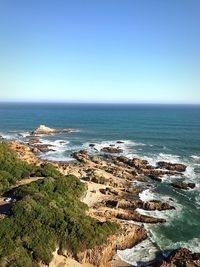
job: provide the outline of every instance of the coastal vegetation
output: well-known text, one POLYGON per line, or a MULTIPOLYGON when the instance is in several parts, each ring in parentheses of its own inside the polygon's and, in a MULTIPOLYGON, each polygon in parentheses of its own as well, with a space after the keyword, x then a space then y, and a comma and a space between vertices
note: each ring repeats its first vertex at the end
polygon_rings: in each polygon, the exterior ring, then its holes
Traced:
POLYGON ((62 251, 67 250, 70 254, 74 255, 78 252, 102 244, 109 235, 115 232, 118 228, 116 224, 109 222, 101 222, 86 215, 87 205, 81 202, 80 198, 84 193, 86 189, 84 184, 76 176, 64 176, 56 170, 54 166, 50 164, 41 165, 40 167, 32 166, 18 159, 15 153, 5 144, 0 144, 0 167, 2 178, 0 184, 5 189, 2 185, 3 178, 6 182, 6 188, 13 184, 19 179, 32 175, 36 175, 45 176, 45 178, 14 189, 13 193, 17 201, 13 203, 10 211, 10 215, 0 219, 0 266, 5 267, 36 267, 40 261, 47 265, 51 261, 53 252, 57 249, 62 251))
POLYGON ((25 162, 20 160, 17 156, 15 152, 11 149, 7 143, 0 143, 0 191, 1 193, 9 188, 10 186, 15 184, 17 180, 21 180, 22 179, 30 176, 34 174, 37 168, 25 162))
POLYGON ((0 193, 4 192, 10 188, 10 186, 15 185, 17 181, 18 181, 31 176, 46 177, 50 176, 53 177, 57 177, 61 174, 55 168, 52 164, 47 163, 41 166, 37 166, 29 164, 26 162, 19 159, 15 151, 11 149, 7 143, 0 143, 0 193))

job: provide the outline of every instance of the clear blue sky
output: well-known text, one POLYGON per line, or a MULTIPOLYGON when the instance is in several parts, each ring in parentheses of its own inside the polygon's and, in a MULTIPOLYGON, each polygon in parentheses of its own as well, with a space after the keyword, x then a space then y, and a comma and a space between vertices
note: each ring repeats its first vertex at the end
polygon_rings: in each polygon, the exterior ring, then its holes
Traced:
POLYGON ((200 103, 200 0, 195 0, 0 0, 0 101, 51 101, 74 102, 118 102, 149 103, 200 103))

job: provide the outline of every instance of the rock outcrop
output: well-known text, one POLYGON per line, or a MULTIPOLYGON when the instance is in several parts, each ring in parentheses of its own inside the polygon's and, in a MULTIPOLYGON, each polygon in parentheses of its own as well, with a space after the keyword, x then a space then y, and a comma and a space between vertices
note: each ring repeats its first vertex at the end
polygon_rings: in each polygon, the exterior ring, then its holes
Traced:
POLYGON ((200 265, 200 253, 193 253, 189 250, 185 248, 180 248, 176 250, 175 250, 164 260, 160 261, 156 261, 156 262, 149 265, 147 266, 150 267, 199 267, 200 265))
POLYGON ((34 147, 34 149, 37 149, 37 151, 44 153, 52 151, 55 151, 55 149, 51 148, 54 146, 47 144, 35 144, 34 147))
MULTIPOLYGON (((96 156, 91 156, 85 151, 74 152, 73 156, 77 161, 70 165, 66 163, 54 163, 65 175, 69 174, 73 174, 80 178, 87 186, 87 191, 81 200, 89 207, 87 215, 99 220, 100 222, 109 220, 118 224, 120 228, 116 234, 109 236, 104 244, 73 255, 66 251, 59 250, 59 254, 68 257, 72 257, 80 263, 89 263, 101 267, 105 266, 114 255, 117 249, 125 249, 133 247, 133 246, 148 237, 144 227, 134 224, 130 224, 126 221, 134 221, 142 223, 163 223, 167 221, 162 218, 158 218, 141 214, 137 208, 150 211, 153 210, 172 210, 176 208, 167 203, 156 200, 146 201, 141 201, 138 196, 138 192, 142 192, 142 187, 138 188, 132 186, 133 182, 142 182, 155 183, 149 179, 161 182, 163 175, 180 175, 187 167, 182 164, 174 164, 166 162, 159 162, 157 167, 150 165, 148 161, 143 159, 135 158, 130 159, 123 156, 118 157, 113 154, 121 152, 109 152, 119 148, 110 146, 104 148, 106 155, 96 156)), ((190 267, 196 265, 186 265, 195 263, 199 261, 199 254, 194 254, 184 249, 180 249, 173 253, 166 260, 154 263, 159 265, 148 265, 151 266, 169 267, 182 266, 190 267)), ((16 151, 20 158, 31 163, 37 163, 36 158, 28 147, 16 142, 10 142, 10 146, 16 151)), ((36 136, 29 137, 29 144, 36 152, 41 151, 45 152, 52 148, 48 145, 41 144, 36 136)), ((194 188, 195 184, 191 183, 187 184, 179 181, 172 183, 174 187, 185 189, 194 188)), ((50 133, 57 132, 65 132, 65 130, 57 130, 48 128, 50 133)), ((94 148, 94 144, 90 144, 90 148, 94 148)), ((33 134, 42 134, 37 131, 33 134)))
POLYGON ((103 147, 101 150, 101 152, 108 153, 122 153, 123 151, 120 147, 106 146, 108 147, 103 147))
POLYGON ((176 181, 170 184, 172 185, 172 186, 176 188, 185 190, 194 189, 196 185, 194 184, 196 183, 187 183, 180 181, 176 181))
POLYGON ((114 213, 116 213, 116 218, 123 220, 133 221, 145 223, 151 223, 155 224, 156 223, 162 223, 166 222, 166 220, 162 218, 153 217, 151 216, 143 215, 136 211, 131 212, 119 211, 118 210, 114 213))
POLYGON ((40 161, 39 160, 30 149, 29 147, 21 143, 12 141, 13 142, 8 142, 9 146, 15 151, 20 159, 29 163, 30 164, 38 164, 40 161))
POLYGON ((115 254, 117 250, 122 250, 133 247, 135 245, 143 240, 147 238, 147 234, 144 228, 140 226, 136 225, 126 224, 126 223, 121 226, 121 227, 117 234, 109 237, 105 243, 103 245, 94 247, 93 249, 89 249, 83 252, 78 253, 77 258, 79 262, 84 263, 89 263, 95 265, 93 266, 103 267, 110 261, 115 254))
POLYGON ((39 127, 35 129, 32 133, 34 135, 41 134, 39 135, 44 134, 59 133, 70 133, 75 131, 76 130, 71 128, 65 129, 56 129, 50 128, 44 125, 40 125, 39 127))
POLYGON ((120 200, 110 199, 105 202, 105 205, 109 207, 118 208, 126 210, 134 210, 138 208, 151 211, 156 210, 162 211, 163 210, 173 210, 176 208, 165 202, 162 202, 158 200, 153 200, 144 202, 140 200, 130 201, 120 200))
POLYGON ((183 164, 177 163, 173 163, 161 161, 157 163, 157 165, 159 168, 163 168, 168 170, 180 172, 184 172, 186 170, 186 166, 183 164))
POLYGON ((33 145, 40 143, 40 141, 38 137, 30 136, 25 137, 28 139, 28 145, 32 146, 33 145))

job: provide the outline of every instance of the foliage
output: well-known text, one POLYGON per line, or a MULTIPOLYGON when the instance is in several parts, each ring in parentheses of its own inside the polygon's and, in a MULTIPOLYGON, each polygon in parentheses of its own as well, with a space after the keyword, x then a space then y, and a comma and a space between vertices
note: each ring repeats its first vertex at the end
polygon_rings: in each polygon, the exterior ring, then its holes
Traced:
POLYGON ((54 177, 58 177, 60 174, 58 170, 51 164, 47 163, 42 166, 37 166, 31 165, 19 159, 16 154, 15 151, 12 150, 7 143, 0 143, 0 192, 2 193, 7 190, 10 186, 15 184, 17 180, 20 180, 30 176, 48 177, 49 176, 54 177))
POLYGON ((14 184, 17 179, 21 179, 26 175, 48 176, 45 178, 16 188, 13 193, 18 202, 12 204, 11 214, 5 217, 0 220, 0 266, 5 267, 36 267, 40 261, 47 264, 51 261, 53 251, 57 248, 63 250, 67 250, 74 254, 85 249, 90 248, 102 244, 108 236, 117 230, 117 226, 110 222, 100 222, 86 215, 87 206, 78 199, 82 196, 85 190, 85 185, 79 179, 74 176, 63 176, 50 164, 46 164, 36 168, 21 161, 16 157, 15 153, 4 144, 0 144, 0 185, 4 188, 8 188, 10 184, 14 184))

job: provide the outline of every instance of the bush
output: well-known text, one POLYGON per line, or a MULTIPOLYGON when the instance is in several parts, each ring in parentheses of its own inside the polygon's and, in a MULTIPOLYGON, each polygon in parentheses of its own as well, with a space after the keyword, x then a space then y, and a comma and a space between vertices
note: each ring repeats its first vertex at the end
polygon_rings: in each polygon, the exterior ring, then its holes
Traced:
POLYGON ((52 177, 56 178, 56 177, 60 176, 60 174, 58 170, 51 164, 45 164, 42 166, 37 166, 31 165, 23 161, 18 158, 16 153, 11 149, 7 143, 0 143, 0 193, 2 193, 7 190, 11 186, 15 184, 17 180, 20 180, 31 176, 48 177, 52 177))
POLYGON ((53 251, 59 246, 60 249, 65 249, 75 254, 79 251, 90 248, 103 243, 108 235, 114 233, 118 227, 114 224, 109 222, 102 223, 86 215, 85 211, 89 208, 79 200, 85 190, 85 185, 76 176, 63 176, 52 164, 44 164, 38 167, 30 165, 20 160, 15 153, 6 143, 0 143, 0 192, 7 190, 19 180, 31 176, 39 176, 47 178, 13 189, 13 193, 18 201, 12 207, 10 216, 0 219, 0 267, 36 267, 40 261, 48 265, 51 260, 53 251))
POLYGON ((85 185, 79 179, 74 176, 60 176, 55 178, 49 177, 15 189, 14 194, 18 201, 13 205, 10 217, 5 218, 0 221, 0 266, 6 267, 15 266, 34 266, 41 261, 46 264, 50 262, 52 257, 52 253, 58 245, 61 250, 65 249, 75 254, 80 251, 102 244, 108 236, 117 230, 117 226, 110 222, 106 222, 102 223, 93 218, 89 217, 85 213, 87 206, 79 200, 85 190, 85 185))

